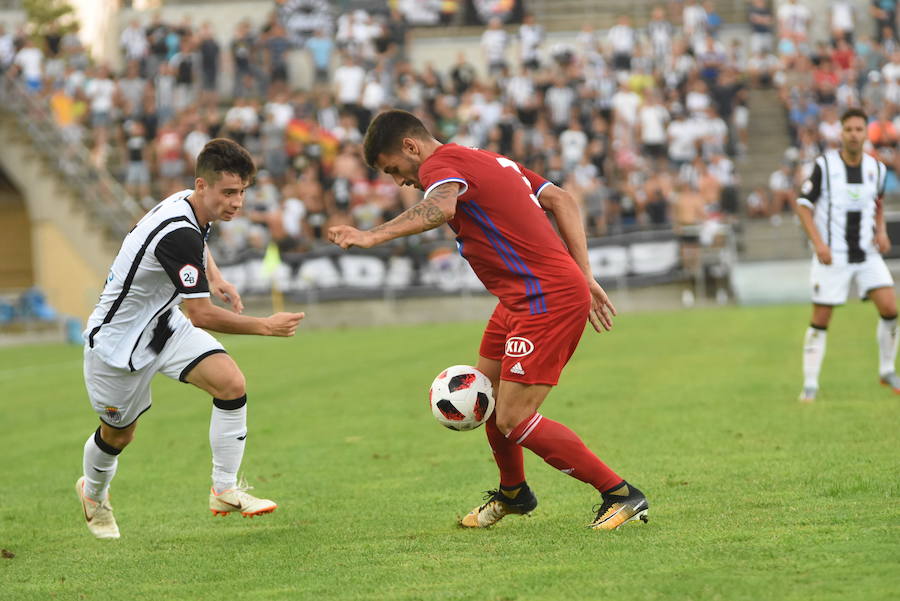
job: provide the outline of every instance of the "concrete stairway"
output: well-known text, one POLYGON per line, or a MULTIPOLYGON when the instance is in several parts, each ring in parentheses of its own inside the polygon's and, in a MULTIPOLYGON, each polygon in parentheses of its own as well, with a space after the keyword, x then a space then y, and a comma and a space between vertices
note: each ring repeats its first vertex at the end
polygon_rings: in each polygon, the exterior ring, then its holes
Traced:
MULTIPOLYGON (((755 89, 750 92, 749 102, 750 116, 748 155, 738 163, 737 167, 741 182, 742 195, 746 196, 757 187, 768 188, 769 176, 779 167, 785 151, 791 144, 787 131, 786 116, 775 91, 770 89, 755 89)), ((745 218, 742 227, 740 260, 745 261, 755 261, 803 258, 809 256, 805 235, 791 214, 785 213, 779 225, 774 225, 768 220, 750 220, 745 218)))
POLYGON ((17 82, 6 78, 0 85, 0 139, 4 143, 0 155, 0 168, 11 186, 20 196, 26 215, 22 226, 30 229, 29 235, 20 237, 18 247, 30 245, 31 281, 45 292, 52 306, 63 314, 85 318, 92 309, 122 238, 142 214, 140 208, 108 173, 92 168, 85 148, 64 138, 43 103, 26 93, 17 82))

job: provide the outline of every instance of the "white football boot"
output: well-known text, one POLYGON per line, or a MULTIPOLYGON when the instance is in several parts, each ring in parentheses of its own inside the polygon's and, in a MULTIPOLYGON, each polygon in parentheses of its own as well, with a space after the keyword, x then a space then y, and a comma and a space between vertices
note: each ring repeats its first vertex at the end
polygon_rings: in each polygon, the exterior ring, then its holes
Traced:
POLYGON ((246 492, 251 489, 243 478, 236 487, 217 494, 214 488, 211 488, 209 500, 211 512, 215 515, 226 515, 233 512, 240 512, 243 517, 250 517, 273 512, 277 507, 276 503, 267 499, 260 499, 246 492))
POLYGON ((76 491, 80 499, 87 527, 96 538, 103 539, 120 539, 120 533, 109 500, 108 494, 102 502, 96 501, 84 495, 84 478, 83 476, 76 481, 76 491))

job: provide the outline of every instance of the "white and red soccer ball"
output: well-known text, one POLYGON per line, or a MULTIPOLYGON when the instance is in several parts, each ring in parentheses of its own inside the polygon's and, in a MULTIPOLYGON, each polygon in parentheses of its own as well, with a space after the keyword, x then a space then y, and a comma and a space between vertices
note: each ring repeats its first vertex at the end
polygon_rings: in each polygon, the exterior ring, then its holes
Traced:
POLYGON ((474 367, 463 365, 455 365, 444 370, 434 379, 429 392, 429 400, 432 412, 437 421, 449 429, 464 431, 475 429, 480 426, 490 417, 495 405, 491 383, 488 377, 474 367))

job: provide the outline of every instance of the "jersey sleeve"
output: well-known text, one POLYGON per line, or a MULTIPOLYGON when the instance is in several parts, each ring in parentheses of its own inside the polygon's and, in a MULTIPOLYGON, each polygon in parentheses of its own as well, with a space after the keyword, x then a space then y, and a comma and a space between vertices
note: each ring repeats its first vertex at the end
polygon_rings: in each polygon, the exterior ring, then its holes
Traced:
POLYGON ((182 227, 167 233, 158 243, 155 250, 155 256, 169 277, 178 292, 185 298, 198 298, 211 296, 203 259, 205 250, 203 238, 200 233, 189 227, 182 227))
POLYGON ((886 181, 887 177, 887 167, 878 161, 877 166, 878 179, 877 186, 877 197, 880 199, 884 197, 886 181))
POLYGON ((822 172, 819 164, 816 162, 813 171, 807 180, 801 185, 800 192, 797 203, 812 209, 821 196, 822 172))
POLYGON ((519 168, 524 177, 527 179, 532 188, 532 192, 536 198, 539 198, 542 191, 548 186, 552 184, 549 180, 528 169, 519 163, 519 168))
POLYGON ((420 168, 419 173, 420 182, 424 190, 425 199, 433 189, 442 184, 450 182, 456 182, 460 186, 458 196, 465 194, 469 187, 469 184, 459 168, 454 165, 454 161, 449 160, 444 156, 436 156, 424 162, 420 168))

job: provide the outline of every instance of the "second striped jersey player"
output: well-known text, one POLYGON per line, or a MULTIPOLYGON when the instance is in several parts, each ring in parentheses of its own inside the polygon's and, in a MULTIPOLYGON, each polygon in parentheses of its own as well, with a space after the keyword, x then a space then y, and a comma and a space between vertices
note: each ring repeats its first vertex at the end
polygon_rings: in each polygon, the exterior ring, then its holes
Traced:
POLYGON ((803 360, 804 382, 800 400, 806 402, 815 400, 819 385, 819 375, 825 354, 827 330, 834 307, 845 304, 854 280, 860 297, 872 301, 881 316, 876 331, 879 348, 879 374, 882 383, 900 393, 900 381, 894 367, 897 349, 897 313, 893 279, 882 257, 890 248, 882 206, 887 169, 879 160, 863 151, 867 132, 866 114, 859 109, 848 109, 841 118, 841 147, 837 150, 828 150, 816 159, 810 177, 802 184, 797 204, 797 213, 814 250, 810 280, 813 309, 811 321, 805 336, 803 360))

